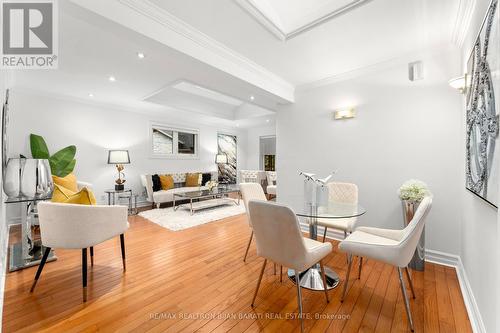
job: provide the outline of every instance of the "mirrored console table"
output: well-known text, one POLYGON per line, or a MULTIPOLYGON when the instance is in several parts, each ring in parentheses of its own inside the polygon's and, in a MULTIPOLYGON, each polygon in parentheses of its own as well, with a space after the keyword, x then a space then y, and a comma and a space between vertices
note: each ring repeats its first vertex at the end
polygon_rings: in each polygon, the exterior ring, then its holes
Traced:
MULTIPOLYGON (((45 249, 41 243, 41 240, 35 240, 33 229, 34 226, 38 225, 38 221, 37 204, 39 201, 50 200, 52 197, 27 197, 22 196, 18 197, 9 198, 4 202, 7 204, 21 204, 21 238, 19 242, 11 245, 9 248, 9 272, 20 270, 29 267, 37 265, 40 263, 43 253, 45 249)), ((53 250, 52 249, 47 260, 48 261, 53 261, 57 259, 53 250)))

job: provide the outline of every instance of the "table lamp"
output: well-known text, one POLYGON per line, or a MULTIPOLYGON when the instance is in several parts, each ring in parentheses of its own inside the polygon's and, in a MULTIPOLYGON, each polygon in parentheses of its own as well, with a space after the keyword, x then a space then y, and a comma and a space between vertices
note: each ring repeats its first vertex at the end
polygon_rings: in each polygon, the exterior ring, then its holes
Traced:
POLYGON ((124 168, 123 164, 130 164, 130 159, 128 150, 109 150, 108 155, 108 164, 115 164, 118 172, 118 179, 115 180, 115 191, 124 191, 124 183, 127 181, 121 176, 125 176, 123 172, 124 168))

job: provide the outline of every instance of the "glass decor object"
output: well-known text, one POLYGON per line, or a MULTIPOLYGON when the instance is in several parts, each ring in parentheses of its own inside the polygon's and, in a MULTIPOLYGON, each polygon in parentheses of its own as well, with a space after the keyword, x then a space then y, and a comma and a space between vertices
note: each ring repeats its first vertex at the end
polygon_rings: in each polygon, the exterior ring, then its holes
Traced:
POLYGON ((21 191, 22 195, 31 198, 43 198, 51 196, 54 188, 49 161, 46 159, 26 159, 21 181, 21 191))
POLYGON ((4 170, 3 188, 6 195, 10 198, 15 198, 21 196, 21 179, 26 159, 24 158, 11 158, 7 160, 7 164, 4 170))

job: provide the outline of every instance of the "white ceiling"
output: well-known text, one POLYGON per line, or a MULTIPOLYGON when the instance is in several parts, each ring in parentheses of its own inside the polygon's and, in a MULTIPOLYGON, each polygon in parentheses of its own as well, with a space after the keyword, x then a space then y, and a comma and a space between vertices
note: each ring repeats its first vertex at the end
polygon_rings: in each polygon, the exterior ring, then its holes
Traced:
POLYGON ((281 40, 287 40, 307 31, 318 25, 323 23, 330 19, 354 9, 360 5, 364 4, 372 0, 311 0, 307 1, 299 0, 234 0, 244 9, 272 33, 281 40))
POLYGON ((459 8, 459 0, 377 0, 363 1, 363 5, 355 6, 343 14, 332 17, 286 41, 280 40, 256 17, 241 6, 242 1, 255 5, 286 34, 317 20, 322 16, 354 3, 352 0, 72 0, 60 2, 59 43, 59 70, 17 71, 15 84, 17 88, 84 100, 90 103, 106 104, 122 108, 175 117, 195 117, 204 122, 227 126, 257 126, 273 121, 273 111, 279 103, 293 102, 295 87, 312 84, 326 78, 336 77, 389 60, 451 44, 453 31, 459 8), (139 59, 136 52, 145 52, 146 58, 139 59), (109 75, 116 76, 116 82, 108 82, 109 75))
MULTIPOLYGON (((179 18, 188 24, 295 85, 300 85, 355 70, 417 51, 447 44, 451 44, 454 25, 456 20, 460 1, 454 0, 373 0, 346 13, 327 21, 296 37, 286 41, 280 41, 234 0, 151 0, 154 4, 179 18)), ((345 0, 325 0, 258 0, 261 5, 267 4, 269 11, 275 10, 276 20, 281 19, 287 27, 303 23, 298 12, 318 14, 317 10, 323 5, 327 7, 326 12, 349 1, 345 0)))
POLYGON ((193 118, 206 123, 229 127, 246 127, 267 124, 267 119, 273 121, 276 104, 279 100, 272 94, 172 49, 68 2, 60 2, 61 13, 59 21, 59 70, 44 70, 16 71, 14 75, 13 88, 22 91, 32 92, 75 99, 88 103, 108 106, 126 110, 143 112, 155 115, 165 115, 179 120, 193 118), (211 98, 185 88, 187 82, 194 82, 197 87, 203 87, 205 95, 213 94, 211 98), (137 58, 138 51, 146 54, 144 59, 137 58), (117 79, 114 83, 107 79, 111 75, 117 79), (214 95, 218 96, 219 101, 214 100, 214 95))

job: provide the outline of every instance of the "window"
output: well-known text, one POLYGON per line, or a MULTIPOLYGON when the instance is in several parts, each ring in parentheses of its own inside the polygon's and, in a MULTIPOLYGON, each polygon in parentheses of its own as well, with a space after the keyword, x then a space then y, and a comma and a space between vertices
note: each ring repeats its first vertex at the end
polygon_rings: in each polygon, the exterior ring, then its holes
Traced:
POLYGON ((180 129, 173 128, 166 126, 153 124, 150 129, 151 137, 151 147, 152 157, 163 158, 197 158, 198 148, 198 131, 194 130, 180 129))

